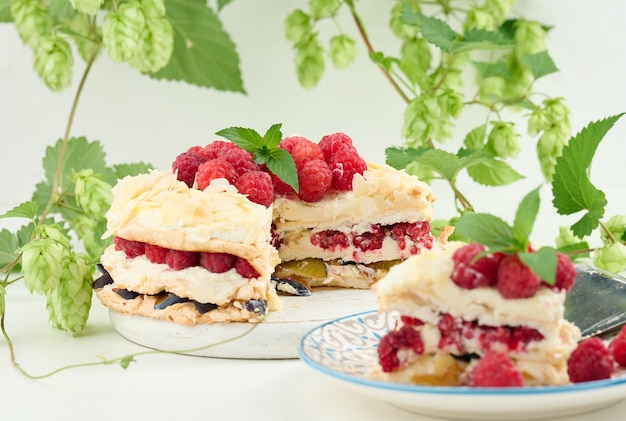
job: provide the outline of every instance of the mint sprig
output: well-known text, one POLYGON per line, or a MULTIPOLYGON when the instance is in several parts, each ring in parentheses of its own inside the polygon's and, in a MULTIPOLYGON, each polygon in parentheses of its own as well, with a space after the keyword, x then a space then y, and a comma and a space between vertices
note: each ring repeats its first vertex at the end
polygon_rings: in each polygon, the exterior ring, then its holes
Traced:
POLYGON ((260 165, 266 165, 269 170, 287 184, 291 186, 297 194, 299 190, 298 178, 295 163, 292 156, 285 150, 278 147, 282 137, 281 129, 282 123, 276 123, 269 128, 263 136, 253 129, 249 128, 235 127, 230 127, 216 132, 216 135, 221 136, 231 141, 243 149, 252 154, 255 162, 260 165))

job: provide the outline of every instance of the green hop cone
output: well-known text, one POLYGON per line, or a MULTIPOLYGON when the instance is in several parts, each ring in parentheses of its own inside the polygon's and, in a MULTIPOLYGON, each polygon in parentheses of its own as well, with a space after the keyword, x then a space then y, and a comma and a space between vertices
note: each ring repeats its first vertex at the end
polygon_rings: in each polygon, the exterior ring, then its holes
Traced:
POLYGON ((106 14, 102 25, 103 43, 107 50, 112 60, 116 62, 121 62, 129 60, 137 51, 142 30, 145 24, 145 20, 140 3, 123 3, 118 7, 117 11, 110 11, 106 14))
POLYGON ((473 7, 467 12, 465 20, 463 24, 463 29, 468 30, 473 28, 489 30, 493 30, 496 29, 497 21, 493 14, 486 10, 482 7, 473 7))
POLYGON ((141 6, 144 16, 149 19, 156 19, 161 18, 165 16, 166 10, 164 0, 138 0, 141 6))
POLYGON ((307 40, 311 37, 312 33, 311 17, 306 13, 299 9, 297 9, 290 13, 285 20, 285 35, 286 39, 295 45, 299 43, 307 40))
POLYGON ((492 121, 493 127, 488 135, 486 147, 493 155, 503 158, 513 158, 517 156, 520 150, 519 139, 518 141, 519 136, 515 131, 513 122, 492 121))
POLYGON ((70 240, 62 231, 61 228, 58 224, 43 224, 36 227, 35 236, 37 238, 50 238, 57 242, 67 249, 71 249, 70 240))
POLYGON ((60 91, 68 87, 71 83, 73 66, 74 62, 70 43, 58 36, 54 35, 40 38, 34 53, 34 60, 33 65, 36 72, 48 87, 53 91, 60 91))
POLYGON ((341 5, 341 0, 309 0, 308 3, 310 13, 315 19, 319 19, 327 17, 334 16, 341 5))
POLYGON ((569 226, 559 226, 559 235, 555 239, 555 243, 556 247, 560 249, 563 248, 580 243, 583 240, 575 236, 573 232, 569 226))
POLYGON ((550 129, 545 131, 538 139, 536 150, 542 173, 546 181, 550 182, 554 173, 557 158, 561 155, 562 150, 567 141, 566 137, 563 136, 559 130, 550 129))
POLYGON ((486 0, 483 6, 484 10, 489 12, 493 16, 496 21, 498 26, 506 19, 509 12, 515 4, 517 0, 486 0))
POLYGON ((603 269, 614 273, 618 273, 626 269, 626 244, 619 242, 606 245, 603 247, 595 250, 593 254, 593 261, 594 265, 601 269, 603 269))
MULTIPOLYGON (((611 236, 614 241, 626 241, 626 215, 615 215, 610 218, 604 223, 604 227, 610 232, 611 236)), ((603 228, 600 232, 601 239, 605 245, 613 242, 607 233, 603 228)))
MULTIPOLYGON (((101 240, 100 236, 102 233, 98 228, 99 221, 86 215, 78 215, 72 222, 72 226, 77 235, 78 239, 82 241, 86 252, 91 256, 95 258, 101 255, 107 243, 101 240)), ((105 219, 100 222, 105 224, 105 219)))
POLYGON ((423 37, 408 39, 403 42, 401 47, 399 67, 411 82, 418 85, 426 90, 427 72, 431 66, 432 55, 429 44, 423 37))
POLYGON ((407 140, 408 145, 412 147, 418 147, 426 145, 428 140, 433 133, 434 125, 439 119, 440 112, 436 97, 429 97, 425 95, 421 95, 410 101, 404 113, 404 123, 402 133, 403 137, 407 140))
POLYGON ((174 48, 174 31, 169 21, 164 18, 147 19, 140 36, 137 50, 134 56, 130 57, 129 64, 135 68, 143 72, 155 72, 166 66, 170 59, 174 48))
POLYGON ((11 13, 14 24, 20 37, 25 44, 33 49, 37 46, 40 38, 50 33, 52 20, 48 12, 47 1, 41 0, 11 0, 10 5, 11 13))
POLYGON ((71 5, 72 3, 73 8, 82 13, 92 16, 96 14, 103 2, 103 0, 70 0, 71 5))
POLYGON ((73 335, 82 331, 86 324, 88 317, 92 299, 92 285, 93 279, 91 271, 85 257, 79 254, 64 257, 61 266, 61 274, 58 286, 50 291, 47 295, 46 306, 51 323, 56 327, 65 331, 73 335))
POLYGON ((30 292, 44 295, 58 286, 61 275, 61 262, 63 258, 67 253, 67 249, 58 242, 50 238, 40 238, 32 241, 23 246, 21 250, 22 256, 22 272, 25 284, 30 292))
POLYGON ((497 101, 502 98, 505 88, 506 82, 502 77, 492 76, 493 77, 488 77, 481 80, 479 86, 479 95, 482 100, 487 101, 497 101))
POLYGON ((540 132, 546 130, 550 128, 551 123, 546 112, 545 108, 539 107, 534 108, 529 116, 528 121, 527 130, 530 135, 533 136, 537 135, 540 132))
POLYGON ((346 35, 338 35, 331 38, 329 42, 329 54, 334 67, 338 69, 346 69, 353 62, 358 52, 355 40, 346 35))
POLYGON ((444 89, 437 98, 437 100, 443 116, 449 116, 454 118, 458 118, 463 108, 463 95, 459 92, 449 89, 444 89))
POLYGON ((391 11, 389 26, 393 34, 398 38, 404 40, 412 39, 416 37, 419 31, 419 29, 414 25, 409 25, 405 24, 402 17, 405 7, 408 6, 411 11, 415 13, 420 12, 421 10, 418 4, 414 2, 409 3, 403 2, 396 2, 391 11))
POLYGON ((98 219, 102 217, 109 208, 113 198, 112 191, 112 187, 101 179, 99 174, 94 174, 92 169, 86 169, 74 174, 73 179, 75 183, 74 191, 78 205, 82 208, 86 215, 98 219))
POLYGON ((546 37, 546 29, 538 22, 522 20, 518 20, 515 25, 514 41, 516 53, 520 56, 538 53, 547 49, 545 41, 546 37))
POLYGON ((307 41, 299 44, 297 50, 295 57, 296 71, 299 82, 305 89, 310 89, 316 86, 319 82, 324 72, 325 68, 323 50, 318 41, 315 35, 311 35, 307 41))

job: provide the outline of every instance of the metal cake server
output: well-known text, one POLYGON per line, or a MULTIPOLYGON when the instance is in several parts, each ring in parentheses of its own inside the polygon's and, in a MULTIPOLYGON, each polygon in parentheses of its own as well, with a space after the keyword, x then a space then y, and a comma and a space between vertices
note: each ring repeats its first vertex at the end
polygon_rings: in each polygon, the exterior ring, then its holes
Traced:
POLYGON ((577 274, 576 280, 565 301, 565 318, 580 328, 583 339, 592 336, 608 336, 626 324, 626 278, 588 265, 576 265, 577 274))

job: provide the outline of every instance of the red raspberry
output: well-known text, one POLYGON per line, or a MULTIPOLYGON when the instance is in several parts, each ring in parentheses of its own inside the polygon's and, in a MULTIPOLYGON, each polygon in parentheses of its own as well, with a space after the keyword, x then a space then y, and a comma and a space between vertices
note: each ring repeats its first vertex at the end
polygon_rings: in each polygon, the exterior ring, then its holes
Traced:
POLYGON ((452 281, 461 288, 471 289, 496 285, 498 269, 502 254, 484 255, 476 260, 476 256, 483 252, 487 249, 481 244, 477 243, 470 243, 454 251, 452 258, 454 265, 454 269, 451 276, 452 281))
POLYGON ((300 168, 298 172, 299 191, 298 196, 301 200, 308 202, 317 202, 321 200, 330 187, 332 178, 332 174, 328 166, 325 161, 318 159, 314 159, 303 164, 300 168))
POLYGON ((128 258, 132 258, 140 256, 145 253, 145 244, 144 242, 128 240, 118 237, 114 237, 113 242, 114 240, 115 249, 119 251, 124 251, 124 252, 128 258))
POLYGON ((324 249, 328 249, 332 251, 336 251, 338 249, 343 249, 348 247, 350 243, 347 235, 339 231, 333 230, 326 230, 324 231, 317 232, 311 235, 310 241, 312 245, 318 246, 324 249))
POLYGON ((504 298, 511 299, 532 297, 540 289, 542 282, 540 278, 527 266, 520 260, 518 254, 511 254, 503 258, 499 266, 497 274, 497 287, 500 293, 504 298))
POLYGON ((591 337, 580 342, 567 361, 569 378, 571 382, 575 383, 605 379, 609 379, 615 370, 615 366, 613 357, 600 338, 596 337, 591 337))
POLYGON ((199 253, 195 252, 191 252, 169 249, 165 257, 165 262, 171 268, 176 270, 180 270, 195 266, 197 266, 199 262, 199 253))
POLYGON ((381 226, 377 224, 371 225, 371 231, 365 232, 361 234, 355 236, 352 241, 354 246, 359 249, 365 252, 372 250, 377 250, 382 248, 383 242, 385 237, 385 233, 381 226))
POLYGON ((378 355, 378 360, 381 367, 384 372, 392 372, 398 369, 401 364, 397 354, 401 350, 411 350, 420 356, 424 351, 424 345, 419 333, 410 326, 404 326, 399 329, 391 331, 381 338, 377 349, 378 355))
POLYGON ((317 144, 303 137, 297 136, 293 136, 282 139, 279 145, 280 148, 289 152, 293 158, 298 171, 307 162, 315 159, 324 160, 324 154, 317 144))
POLYGON ((250 171, 238 177, 235 181, 234 185, 241 194, 247 195, 250 201, 269 207, 274 202, 274 189, 270 175, 267 173, 259 170, 257 171, 250 171))
POLYGON ((354 147, 351 138, 347 135, 343 133, 339 132, 333 134, 324 136, 318 144, 324 155, 324 159, 329 162, 332 155, 334 155, 338 151, 342 149, 353 149, 354 147))
POLYGON ((233 149, 241 149, 234 143, 226 141, 217 140, 210 143, 203 148, 198 153, 205 157, 209 160, 219 158, 227 152, 233 149))
POLYGON ((424 322, 420 319, 412 317, 405 315, 401 315, 400 318, 404 326, 411 326, 418 327, 424 325, 424 322))
POLYGON ((207 160, 205 157, 191 151, 186 151, 177 156, 172 164, 172 169, 177 175, 177 179, 185 183, 188 187, 192 187, 194 182, 195 176, 199 166, 207 160))
POLYGON ((261 168, 254 161, 252 155, 248 152, 238 147, 229 150, 219 157, 227 162, 232 165, 236 172, 238 176, 251 171, 257 171, 261 168))
POLYGON ((624 328, 618 335, 612 339, 609 344, 608 349, 611 354, 616 362, 622 367, 626 367, 626 335, 623 334, 624 328))
POLYGON ((524 385, 523 376, 511 360, 504 354, 504 353, 489 351, 483 357, 479 359, 472 371, 470 386, 475 387, 520 387, 524 385))
POLYGON ((200 265, 208 270, 213 273, 222 273, 226 272, 234 267, 237 257, 233 255, 226 253, 202 252, 200 255, 200 265))
POLYGON ((233 184, 237 177, 237 174, 234 168, 229 163, 222 159, 212 159, 201 164, 198 168, 195 180, 198 189, 203 190, 208 186, 213 179, 220 178, 225 178, 229 183, 233 184))
POLYGON ((293 188, 282 180, 279 177, 272 173, 269 173, 273 183, 275 195, 285 196, 295 194, 295 192, 293 188))
POLYGON ((254 278, 258 278, 260 275, 256 269, 245 259, 238 257, 235 262, 234 266, 238 274, 245 278, 249 279, 254 278))
POLYGON ((151 262, 157 264, 161 264, 165 263, 165 258, 169 249, 161 246, 150 244, 145 244, 145 254, 147 259, 151 262))
POLYGON ((332 172, 332 180, 331 187, 334 189, 347 191, 352 189, 352 184, 353 176, 358 173, 362 175, 367 168, 367 164, 359 155, 355 148, 350 149, 340 149, 329 158, 328 165, 332 172))
POLYGON ((575 281, 576 275, 576 270, 574 265, 571 261, 568 256, 562 253, 558 253, 557 256, 556 279, 553 288, 558 290, 562 290, 569 291, 573 285, 575 281))

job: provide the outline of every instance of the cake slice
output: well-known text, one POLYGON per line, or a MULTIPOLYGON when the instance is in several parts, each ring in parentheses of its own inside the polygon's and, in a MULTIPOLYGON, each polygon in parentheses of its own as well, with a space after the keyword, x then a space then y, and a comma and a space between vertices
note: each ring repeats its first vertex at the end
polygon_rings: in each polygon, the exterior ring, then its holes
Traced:
POLYGON ((377 378, 400 383, 439 385, 455 385, 472 384, 472 371, 479 360, 487 354, 500 353, 506 355, 526 385, 551 385, 568 383, 567 362, 581 336, 577 327, 563 318, 565 296, 575 277, 575 271, 567 258, 559 260, 556 285, 551 286, 536 282, 532 274, 522 267, 514 254, 490 253, 477 244, 451 242, 443 246, 424 251, 393 267, 386 276, 374 286, 381 312, 390 312, 398 316, 397 326, 382 338, 378 347, 379 363, 372 375, 377 378), (515 285, 495 285, 497 272, 512 271, 506 274, 507 281, 501 281, 503 274, 497 275, 500 283, 515 283, 515 285))

